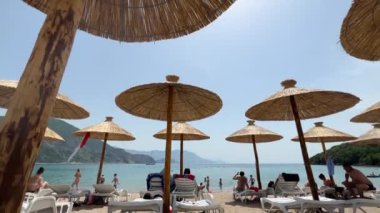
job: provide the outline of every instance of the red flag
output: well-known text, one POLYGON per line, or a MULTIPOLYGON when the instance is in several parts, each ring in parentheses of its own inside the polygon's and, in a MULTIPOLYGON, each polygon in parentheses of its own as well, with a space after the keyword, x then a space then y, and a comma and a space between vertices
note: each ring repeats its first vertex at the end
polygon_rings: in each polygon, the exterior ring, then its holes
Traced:
POLYGON ((76 147, 74 151, 70 156, 67 161, 68 162, 70 162, 72 159, 77 153, 86 143, 88 140, 90 136, 90 134, 88 131, 83 138, 81 142, 78 147, 76 147))

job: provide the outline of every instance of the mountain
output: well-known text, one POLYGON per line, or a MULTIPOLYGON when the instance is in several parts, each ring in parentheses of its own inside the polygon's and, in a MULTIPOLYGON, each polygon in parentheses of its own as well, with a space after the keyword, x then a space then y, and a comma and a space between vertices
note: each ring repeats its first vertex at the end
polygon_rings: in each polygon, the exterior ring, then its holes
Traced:
MULTIPOLYGON (((380 166, 380 145, 368 145, 348 143, 343 143, 339 145, 334 146, 327 151, 328 155, 333 157, 334 163, 340 165, 344 162, 348 162, 354 165, 373 165, 380 166)), ((311 164, 325 164, 325 161, 323 160, 322 153, 320 153, 310 158, 311 164)))
MULTIPOLYGON (((74 136, 73 133, 79 129, 64 121, 56 119, 49 119, 48 125, 50 129, 54 130, 56 132, 65 139, 65 142, 42 142, 39 155, 38 154, 37 162, 42 163, 55 163, 66 162, 68 158, 79 144, 83 138, 74 136)), ((148 164, 152 164, 156 161, 151 157, 147 155, 139 154, 133 154, 129 153, 122 149, 113 147, 107 144, 106 148, 106 152, 104 161, 111 163, 127 163, 148 164)), ((102 141, 93 139, 89 139, 86 144, 77 154, 73 159, 72 162, 89 163, 95 163, 99 162, 100 157, 103 143, 102 141)), ((0 121, 4 118, 0 115, 0 121)))
MULTIPOLYGON (((193 164, 210 164, 221 163, 221 162, 205 159, 193 153, 188 151, 184 151, 184 158, 186 162, 190 162, 193 164)), ((151 156, 156 162, 158 162, 163 163, 165 158, 165 151, 156 150, 150 151, 145 151, 129 150, 125 150, 128 152, 135 154, 143 154, 151 156)), ((172 153, 172 163, 176 163, 180 162, 180 150, 173 150, 172 153)))

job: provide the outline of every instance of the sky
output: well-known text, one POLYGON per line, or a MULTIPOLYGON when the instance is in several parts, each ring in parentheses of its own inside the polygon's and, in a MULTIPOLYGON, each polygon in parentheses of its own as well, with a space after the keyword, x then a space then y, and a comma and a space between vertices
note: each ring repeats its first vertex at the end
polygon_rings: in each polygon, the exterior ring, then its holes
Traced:
MULTIPOLYGON (((116 123, 133 134, 137 140, 125 142, 109 142, 113 146, 137 150, 164 150, 166 141, 153 138, 152 135, 167 127, 165 122, 136 117, 125 112, 116 106, 115 97, 125 90, 138 85, 156 82, 164 82, 166 74, 174 74, 180 76, 180 82, 204 88, 218 94, 223 101, 223 107, 216 115, 189 123, 210 136, 210 140, 185 142, 184 148, 205 158, 233 163, 250 163, 254 161, 252 145, 227 142, 225 138, 234 132, 246 126, 245 111, 281 89, 280 82, 286 79, 296 79, 298 87, 342 91, 354 94, 361 99, 360 103, 351 108, 339 113, 315 119, 303 120, 302 124, 305 131, 313 127, 314 122, 323 121, 326 126, 358 136, 371 129, 371 125, 348 122, 351 118, 379 100, 380 83, 380 62, 369 62, 349 56, 343 49, 339 41, 341 24, 351 4, 350 0, 308 0, 237 0, 231 7, 212 23, 189 35, 169 40, 139 43, 125 43, 94 36, 78 30, 59 91, 70 98, 90 112, 90 117, 82 120, 64 120, 78 128, 82 128, 105 121, 105 116, 113 116, 116 123)), ((0 9, 0 80, 18 80, 22 74, 45 18, 44 14, 21 1, 3 0, 0 9)), ((289 140, 297 134, 294 121, 256 121, 257 125, 283 135, 283 140, 258 145, 260 163, 303 163, 299 144, 289 140)), ((307 144, 309 157, 322 151, 321 144, 307 144)), ((179 149, 179 143, 173 141, 173 149, 179 149)), ((0 109, 0 116, 7 112, 0 109)), ((327 144, 327 148, 338 144, 327 144)))

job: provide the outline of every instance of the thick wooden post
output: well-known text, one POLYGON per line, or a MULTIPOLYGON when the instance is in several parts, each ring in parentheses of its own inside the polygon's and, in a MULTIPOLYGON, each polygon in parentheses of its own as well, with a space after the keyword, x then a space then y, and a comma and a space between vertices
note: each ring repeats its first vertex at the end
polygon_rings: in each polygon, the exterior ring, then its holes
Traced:
POLYGON ((319 200, 318 191, 317 186, 314 179, 310 163, 304 136, 298 110, 296 102, 294 96, 290 96, 290 101, 294 118, 296 125, 300 143, 299 142, 301 149, 305 168, 310 186, 313 199, 314 200, 319 200))
POLYGON ((324 139, 320 139, 321 145, 322 143, 323 154, 323 158, 325 161, 326 162, 327 161, 326 148, 325 144, 323 140, 324 139))
POLYGON ((164 195, 163 212, 165 213, 169 213, 170 211, 170 180, 171 160, 171 155, 172 135, 172 121, 173 101, 173 93, 174 91, 173 86, 169 86, 168 102, 167 115, 167 129, 165 157, 165 163, 164 184, 164 195))
POLYGON ((261 178, 259 164, 258 154, 256 144, 255 136, 253 135, 250 137, 252 138, 252 142, 254 151, 255 159, 256 173, 258 185, 259 189, 262 189, 261 178))
POLYGON ((183 160, 183 134, 181 134, 180 139, 181 140, 180 143, 180 175, 183 175, 183 163, 184 165, 183 160))
POLYGON ((4 119, 0 126, 0 212, 20 212, 21 206, 26 189, 28 178, 34 165, 47 124, 49 116, 53 108, 55 100, 69 56, 79 22, 84 8, 85 0, 61 0, 51 4, 56 8, 49 12, 45 21, 41 29, 32 53, 26 66, 14 95, 10 103, 4 119))
POLYGON ((101 157, 99 163, 99 167, 97 175, 96 183, 98 184, 100 183, 100 179, 102 172, 103 163, 105 155, 106 146, 108 137, 108 133, 105 133, 104 142, 102 148, 101 157))

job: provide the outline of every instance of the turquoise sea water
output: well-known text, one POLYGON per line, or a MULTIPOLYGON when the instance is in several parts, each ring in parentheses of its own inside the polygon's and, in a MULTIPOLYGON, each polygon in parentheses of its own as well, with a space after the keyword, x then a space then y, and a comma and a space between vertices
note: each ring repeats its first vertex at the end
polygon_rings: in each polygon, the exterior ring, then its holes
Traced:
MULTIPOLYGON (((114 173, 118 174, 120 184, 119 188, 124 188, 131 192, 137 192, 141 190, 146 190, 146 178, 148 173, 159 172, 164 168, 163 164, 148 165, 140 164, 103 164, 103 173, 106 179, 106 183, 111 183, 114 173)), ((191 173, 195 175, 198 183, 203 181, 206 176, 210 176, 210 189, 213 191, 220 191, 218 183, 221 177, 223 181, 223 191, 231 191, 235 181, 231 178, 239 171, 244 171, 248 177, 251 173, 255 176, 255 168, 253 164, 205 164, 203 165, 198 165, 186 166, 191 168, 191 173)), ((95 181, 98 169, 98 164, 36 164, 33 173, 41 166, 45 168, 44 179, 51 184, 70 184, 73 182, 76 169, 80 168, 82 175, 80 188, 87 188, 91 189, 95 181)), ((296 173, 300 174, 300 186, 303 186, 307 179, 304 166, 303 164, 262 164, 260 167, 261 176, 263 187, 271 180, 275 180, 281 172, 296 173)), ((326 166, 318 165, 312 167, 314 176, 318 185, 322 184, 318 177, 319 173, 323 173, 327 176, 327 170, 326 166)), ((373 171, 376 175, 380 173, 380 167, 366 166, 354 166, 367 175, 373 171)), ((335 173, 334 177, 337 183, 343 182, 344 176, 344 171, 340 165, 335 166, 335 173)), ((172 164, 171 173, 178 173, 179 169, 179 164, 172 164)), ((380 178, 373 178, 372 181, 377 188, 380 189, 380 178)))

